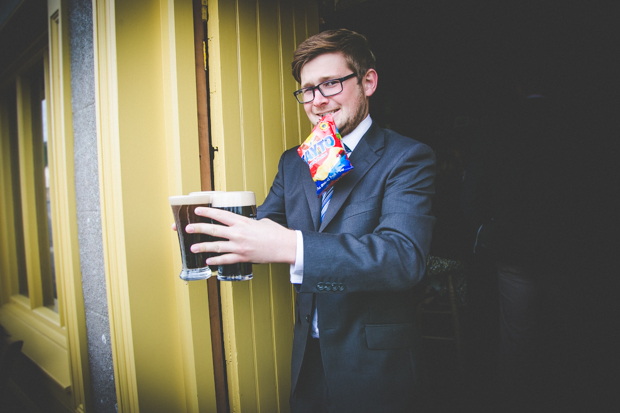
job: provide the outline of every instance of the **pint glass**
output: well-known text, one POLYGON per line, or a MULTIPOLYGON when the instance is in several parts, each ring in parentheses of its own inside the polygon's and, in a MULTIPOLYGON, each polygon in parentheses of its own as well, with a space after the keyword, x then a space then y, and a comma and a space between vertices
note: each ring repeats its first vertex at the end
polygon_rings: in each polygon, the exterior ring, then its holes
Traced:
MULTIPOLYGON (((256 207, 255 194, 250 191, 238 191, 234 192, 221 192, 212 195, 212 207, 222 209, 254 219, 256 219, 256 207)), ((235 263, 237 264, 222 265, 218 266, 217 278, 221 281, 236 281, 251 280, 253 276, 251 263, 235 263)), ((213 219, 213 224, 221 224, 213 219)))
POLYGON ((196 207, 210 207, 212 194, 208 192, 202 192, 186 195, 169 197, 169 201, 172 208, 173 213, 178 235, 182 261, 182 270, 179 277, 186 281, 201 280, 208 279, 213 273, 206 263, 207 258, 211 256, 209 252, 197 253, 193 253, 190 248, 193 244, 212 241, 212 237, 206 234, 194 233, 190 234, 185 231, 186 226, 191 223, 211 223, 211 219, 199 216, 194 213, 196 207))

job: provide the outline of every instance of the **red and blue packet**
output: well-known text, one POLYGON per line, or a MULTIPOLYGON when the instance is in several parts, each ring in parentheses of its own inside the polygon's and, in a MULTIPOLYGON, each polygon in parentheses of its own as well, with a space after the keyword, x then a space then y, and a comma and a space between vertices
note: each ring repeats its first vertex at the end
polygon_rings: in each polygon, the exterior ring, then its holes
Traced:
POLYGON ((309 166, 312 178, 315 181, 317 189, 317 195, 320 196, 340 178, 353 169, 342 143, 340 134, 330 113, 319 120, 308 137, 297 150, 299 155, 309 166))

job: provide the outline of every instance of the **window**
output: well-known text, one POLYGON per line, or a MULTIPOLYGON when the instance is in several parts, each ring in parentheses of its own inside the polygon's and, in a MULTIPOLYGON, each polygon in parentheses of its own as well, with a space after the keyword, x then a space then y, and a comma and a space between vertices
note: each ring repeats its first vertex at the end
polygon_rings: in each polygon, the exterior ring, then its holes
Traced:
POLYGON ((77 331, 78 325, 73 320, 71 330, 67 330, 67 315, 75 321, 75 303, 70 310, 63 301, 62 286, 72 285, 76 272, 74 268, 79 265, 76 254, 71 255, 71 245, 77 245, 70 231, 66 230, 68 218, 74 210, 69 197, 62 192, 72 180, 72 167, 58 155, 64 149, 58 144, 67 140, 67 134, 59 133, 58 126, 62 120, 58 113, 63 101, 62 96, 49 86, 58 80, 58 70, 51 68, 49 54, 53 59, 55 48, 52 42, 52 54, 42 43, 15 65, 16 69, 0 81, 0 323, 10 332, 12 340, 24 340, 23 352, 38 365, 65 391, 71 387, 70 339, 77 331), (65 246, 55 252, 53 240, 60 240, 65 246), (57 255, 61 251, 64 258, 57 255))
POLYGON ((11 196, 7 196, 4 207, 6 208, 8 242, 12 244, 9 260, 14 261, 14 271, 5 278, 11 296, 31 310, 43 307, 58 313, 58 305, 53 256, 48 150, 47 104, 45 59, 41 57, 17 75, 14 82, 3 91, 3 118, 7 125, 2 136, 4 142, 3 149, 7 149, 10 156, 2 156, 7 165, 3 165, 4 173, 9 179, 4 181, 8 184, 11 196))
MULTIPOLYGON (((11 333, 11 340, 24 340, 23 352, 40 367, 45 386, 61 404, 72 407, 72 411, 83 411, 85 398, 83 373, 87 360, 75 201, 71 104, 69 39, 65 1, 49 0, 47 9, 17 8, 12 18, 20 23, 5 24, 0 33, 7 38, 33 33, 28 42, 10 44, 20 46, 18 53, 3 53, 11 56, 0 69, 0 323, 11 333)), ((0 52, 8 52, 2 46, 0 41, 0 52)))

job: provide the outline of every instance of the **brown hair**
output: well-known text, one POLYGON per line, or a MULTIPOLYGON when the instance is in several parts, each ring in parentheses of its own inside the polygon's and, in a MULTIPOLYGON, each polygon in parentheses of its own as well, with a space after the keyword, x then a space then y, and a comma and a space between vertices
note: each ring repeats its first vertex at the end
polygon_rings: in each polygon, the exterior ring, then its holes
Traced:
POLYGON ((292 72, 293 76, 297 82, 301 83, 300 73, 304 65, 318 56, 327 53, 343 53, 348 66, 356 74, 358 81, 366 74, 369 69, 375 69, 375 57, 370 48, 366 37, 355 32, 345 29, 337 29, 322 32, 307 39, 299 45, 294 54, 292 65, 292 72))

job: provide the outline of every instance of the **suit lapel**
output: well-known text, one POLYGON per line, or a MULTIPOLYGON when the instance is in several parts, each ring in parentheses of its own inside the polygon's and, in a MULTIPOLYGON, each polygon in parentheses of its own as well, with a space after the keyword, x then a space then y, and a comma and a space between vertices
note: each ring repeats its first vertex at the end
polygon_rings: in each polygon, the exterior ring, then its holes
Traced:
POLYGON ((322 232, 339 211, 351 192, 359 181, 365 176, 368 171, 380 158, 379 151, 383 146, 384 140, 383 132, 374 123, 371 127, 359 142, 349 159, 353 166, 352 170, 338 181, 335 185, 333 194, 326 213, 320 226, 319 232, 322 232))
POLYGON ((308 203, 311 214, 312 220, 314 225, 314 229, 318 231, 320 223, 320 218, 321 200, 316 191, 316 185, 312 178, 307 164, 303 160, 300 164, 300 173, 302 177, 301 181, 303 182, 304 190, 308 203))

